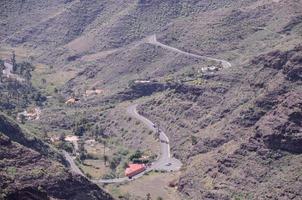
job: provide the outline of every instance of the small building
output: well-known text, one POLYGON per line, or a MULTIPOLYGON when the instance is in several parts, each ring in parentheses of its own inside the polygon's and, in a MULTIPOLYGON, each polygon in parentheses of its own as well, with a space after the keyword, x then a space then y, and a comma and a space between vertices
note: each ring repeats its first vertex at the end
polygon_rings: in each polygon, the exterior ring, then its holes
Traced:
POLYGON ((126 168, 125 172, 125 176, 129 177, 130 178, 131 178, 136 175, 146 170, 146 165, 144 164, 129 164, 128 168, 126 168))
POLYGON ((22 121, 22 117, 23 117, 27 120, 39 120, 41 112, 40 108, 33 108, 26 110, 17 114, 17 121, 21 122, 22 121))
POLYGON ((60 137, 58 136, 52 136, 50 139, 51 142, 54 143, 60 141, 60 137))
POLYGON ((71 98, 69 99, 64 103, 68 105, 74 104, 80 100, 81 99, 75 98, 71 98))
POLYGON ((146 83, 150 83, 152 81, 148 80, 136 80, 133 82, 137 84, 138 83, 143 83, 141 84, 146 83))

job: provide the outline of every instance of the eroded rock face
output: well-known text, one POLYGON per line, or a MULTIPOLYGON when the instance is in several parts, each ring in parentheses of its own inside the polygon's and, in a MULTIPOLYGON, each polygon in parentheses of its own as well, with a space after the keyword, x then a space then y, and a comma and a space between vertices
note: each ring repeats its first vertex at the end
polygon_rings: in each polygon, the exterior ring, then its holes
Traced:
POLYGON ((302 128, 301 124, 302 120, 302 92, 290 92, 285 95, 280 97, 278 106, 273 110, 268 113, 258 124, 257 131, 258 134, 262 135, 263 139, 265 143, 269 148, 285 150, 294 153, 302 153, 302 128))
POLYGON ((224 73, 218 74, 200 87, 193 89, 176 88, 168 94, 146 103, 140 110, 152 120, 159 121, 170 137, 171 146, 174 154, 180 157, 187 165, 180 179, 178 190, 188 199, 234 199, 238 198, 247 199, 296 199, 301 196, 302 186, 298 168, 301 164, 302 142, 302 90, 300 77, 302 48, 299 46, 287 51, 274 51, 270 53, 258 56, 245 66, 233 69, 233 73, 224 73))
POLYGON ((302 153, 302 129, 301 125, 302 117, 302 93, 301 89, 302 71, 302 46, 297 46, 292 50, 283 52, 279 51, 275 51, 259 57, 253 60, 253 63, 261 65, 265 68, 271 68, 279 70, 284 76, 285 80, 289 81, 289 83, 284 82, 281 88, 272 92, 264 98, 256 103, 257 108, 262 108, 264 116, 258 122, 256 128, 256 134, 262 138, 267 147, 274 149, 278 149, 288 151, 292 153, 302 153))
POLYGON ((282 72, 285 76, 287 80, 294 81, 301 81, 302 79, 302 56, 301 54, 302 50, 302 46, 297 46, 292 50, 283 52, 281 51, 274 51, 264 55, 258 57, 254 59, 253 59, 252 63, 258 65, 263 65, 264 67, 271 68, 279 70, 283 71, 282 72))
POLYGON ((47 155, 52 158, 54 158, 60 162, 65 164, 65 161, 62 155, 61 155, 53 149, 48 145, 44 143, 40 140, 35 137, 32 136, 26 137, 26 133, 24 133, 18 125, 12 120, 7 117, 1 113, 0 114, 0 132, 1 132, 7 136, 13 141, 14 141, 24 146, 32 149, 39 152, 43 155, 47 155))
POLYGON ((63 165, 53 158, 50 158, 46 152, 52 149, 36 138, 34 139, 29 139, 30 136, 24 134, 21 128, 3 115, 1 115, 0 138, 0 199, 15 200, 19 200, 35 199, 39 200, 50 199, 59 199, 80 200, 84 199, 93 200, 97 199, 102 200, 112 200, 112 197, 97 186, 81 176, 73 174, 66 169, 63 165), (15 136, 19 136, 21 138, 16 138, 15 136))
POLYGON ((38 189, 29 187, 30 188, 25 188, 19 191, 17 191, 14 193, 10 194, 7 196, 7 200, 13 200, 17 199, 28 200, 49 200, 49 199, 46 193, 44 192, 39 191, 38 189))
POLYGON ((68 199, 72 200, 77 199, 79 200, 84 199, 94 199, 111 200, 112 198, 108 194, 103 191, 96 185, 91 183, 85 178, 81 176, 72 174, 62 165, 54 161, 48 159, 37 152, 12 141, 6 136, 0 132, 0 178, 1 198, 11 200, 22 199, 37 199, 41 200, 53 198, 54 199, 68 199))

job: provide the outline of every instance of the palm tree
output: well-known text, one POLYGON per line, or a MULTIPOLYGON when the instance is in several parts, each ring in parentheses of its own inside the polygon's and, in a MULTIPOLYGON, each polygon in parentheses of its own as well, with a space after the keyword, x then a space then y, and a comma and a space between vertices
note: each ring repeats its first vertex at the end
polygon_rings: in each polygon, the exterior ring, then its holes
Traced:
POLYGON ((15 53, 16 52, 12 51, 12 56, 11 60, 13 67, 13 72, 17 71, 16 70, 16 66, 17 68, 16 63, 16 58, 15 53))
POLYGON ((106 150, 105 152, 106 146, 106 142, 107 141, 103 140, 103 152, 104 164, 106 167, 106 163, 108 159, 108 156, 106 154, 106 150))
POLYGON ((4 62, 3 60, 0 60, 0 82, 2 82, 3 70, 5 69, 4 62))
POLYGON ((19 118, 20 116, 20 121, 22 125, 23 123, 24 125, 26 118, 24 114, 20 114, 19 118))

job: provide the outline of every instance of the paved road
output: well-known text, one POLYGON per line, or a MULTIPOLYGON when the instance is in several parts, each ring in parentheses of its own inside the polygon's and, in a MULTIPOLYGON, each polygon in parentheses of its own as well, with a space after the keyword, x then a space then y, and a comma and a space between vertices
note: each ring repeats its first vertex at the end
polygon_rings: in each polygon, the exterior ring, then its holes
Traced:
MULTIPOLYGON (((180 161, 176 159, 171 157, 170 148, 169 138, 167 136, 162 130, 159 130, 160 149, 161 149, 160 155, 158 160, 154 162, 151 168, 156 170, 176 171, 180 169, 182 165, 180 161)), ((128 107, 127 111, 129 115, 143 122, 148 128, 154 132, 158 131, 155 125, 155 124, 148 119, 141 115, 137 112, 137 106, 136 104, 129 107, 128 107)))
MULTIPOLYGON (((181 169, 182 163, 178 160, 174 158, 171 157, 169 140, 167 136, 164 132, 160 130, 159 135, 160 146, 161 152, 159 158, 150 165, 152 166, 149 167, 143 172, 135 176, 130 179, 127 177, 112 179, 107 179, 93 180, 93 182, 98 183, 118 183, 130 181, 134 180, 141 177, 145 174, 153 170, 168 171, 177 171, 181 169)), ((135 118, 143 122, 148 128, 154 132, 158 132, 155 126, 151 121, 144 117, 140 115, 137 111, 137 105, 135 104, 136 105, 132 105, 127 108, 127 113, 134 118, 135 118)), ((69 162, 71 170, 76 173, 85 176, 74 162, 73 158, 65 151, 63 151, 63 153, 67 161, 69 162)))
POLYGON ((75 163, 74 160, 70 155, 70 154, 63 150, 63 152, 62 150, 64 156, 68 162, 70 166, 70 168, 74 173, 79 174, 83 176, 85 176, 79 168, 75 163))
MULTIPOLYGON (((119 183, 134 180, 153 170, 168 171, 177 171, 181 169, 182 163, 178 160, 174 158, 171 157, 170 148, 169 138, 167 136, 164 132, 160 130, 159 132, 160 150, 161 150, 160 155, 158 160, 154 161, 154 163, 143 172, 135 176, 130 179, 126 177, 114 179, 107 180, 101 179, 97 181, 94 182, 98 183, 119 183)), ((139 120, 145 124, 151 131, 156 132, 157 132, 157 129, 154 123, 153 123, 148 119, 141 115, 137 112, 137 104, 133 105, 132 105, 127 108, 127 113, 134 118, 138 119, 139 120)))
POLYGON ((147 38, 147 42, 154 45, 159 46, 166 49, 179 53, 189 56, 202 59, 210 60, 218 62, 222 64, 223 68, 227 68, 232 67, 232 64, 229 62, 225 60, 214 58, 206 56, 199 55, 187 52, 181 50, 164 44, 157 41, 156 35, 153 35, 147 38))

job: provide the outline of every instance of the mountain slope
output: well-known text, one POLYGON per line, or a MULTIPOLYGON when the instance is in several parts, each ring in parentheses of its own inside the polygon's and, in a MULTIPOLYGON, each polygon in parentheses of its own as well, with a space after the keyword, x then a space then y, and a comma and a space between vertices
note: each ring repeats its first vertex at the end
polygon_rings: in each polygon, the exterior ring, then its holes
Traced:
MULTIPOLYGON (((139 111, 158 125, 169 136, 173 155, 185 163, 179 180, 175 180, 179 193, 186 199, 300 199, 302 195, 300 166, 302 161, 301 154, 301 73, 302 9, 302 0, 129 0, 99 1, 95 0, 13 1, 5 0, 0 2, 0 55, 6 55, 13 50, 17 50, 17 57, 29 57, 38 67, 34 75, 35 83, 45 81, 44 85, 38 84, 49 98, 42 109, 43 113, 41 119, 30 123, 36 128, 51 133, 59 131, 70 134, 80 125, 83 136, 120 141, 118 145, 132 149, 151 149, 150 137, 155 145, 156 135, 146 131, 143 126, 127 116, 124 107, 135 101, 139 106, 139 111), (70 97, 75 97, 80 100, 71 105, 63 104, 70 97), (231 67, 224 68, 220 60, 231 63, 231 67), (101 133, 95 133, 94 127, 101 127, 101 133), (101 94, 87 95, 97 90, 101 94), (211 61, 201 57, 212 57, 211 61), (190 56, 190 52, 199 56, 190 56)), ((46 156, 61 157, 43 144, 34 140, 18 140, 8 131, 2 131, 13 140, 46 156)))
POLYGON ((187 87, 181 86, 148 102, 140 108, 142 113, 155 121, 161 122, 160 125, 171 139, 173 151, 176 156, 189 163, 185 169, 179 183, 181 192, 187 195, 186 198, 193 199, 223 199, 236 198, 267 199, 271 198, 298 199, 301 195, 301 177, 299 173, 299 166, 302 160, 301 138, 302 102, 302 88, 301 83, 302 72, 301 45, 289 51, 276 51, 254 58, 249 64, 238 67, 234 73, 220 73, 204 82, 202 86, 196 87, 187 87))
POLYGON ((1 116, 1 120, 5 120, 3 124, 1 121, 0 134, 0 156, 1 160, 0 165, 0 178, 1 182, 0 187, 1 189, 0 198, 9 200, 18 199, 79 199, 97 199, 108 200, 112 199, 111 197, 97 186, 88 181, 86 178, 71 173, 61 164, 51 158, 49 148, 42 142, 37 139, 29 139, 25 136, 17 125, 13 123, 1 116), (42 155, 39 151, 43 153, 42 155))
MULTIPOLYGON (((260 52, 267 52, 273 49, 293 47, 301 36, 299 29, 302 13, 301 1, 286 0, 282 1, 261 0, 253 1, 197 1, 193 0, 179 1, 140 1, 120 0, 115 2, 101 1, 58 1, 53 3, 41 1, 33 3, 26 1, 22 4, 18 2, 2 2, 1 9, 5 14, 3 20, 6 25, 1 28, 4 36, 2 44, 32 49, 38 62, 51 64, 61 71, 75 70, 83 71, 93 69, 95 73, 85 86, 89 87, 96 86, 115 91, 119 88, 124 88, 129 79, 155 77, 164 77, 180 69, 210 65, 212 65, 199 59, 195 64, 184 62, 168 62, 174 57, 181 56, 167 51, 164 56, 161 48, 156 48, 152 45, 146 45, 146 37, 157 33, 159 41, 174 47, 204 55, 213 55, 217 58, 228 60, 235 64, 245 61, 260 52), (20 18, 14 18, 21 7, 23 11, 20 18)), ((76 75, 76 84, 81 85, 85 78, 85 73, 81 72, 76 75)), ((79 89, 73 86, 72 91, 79 89)))

